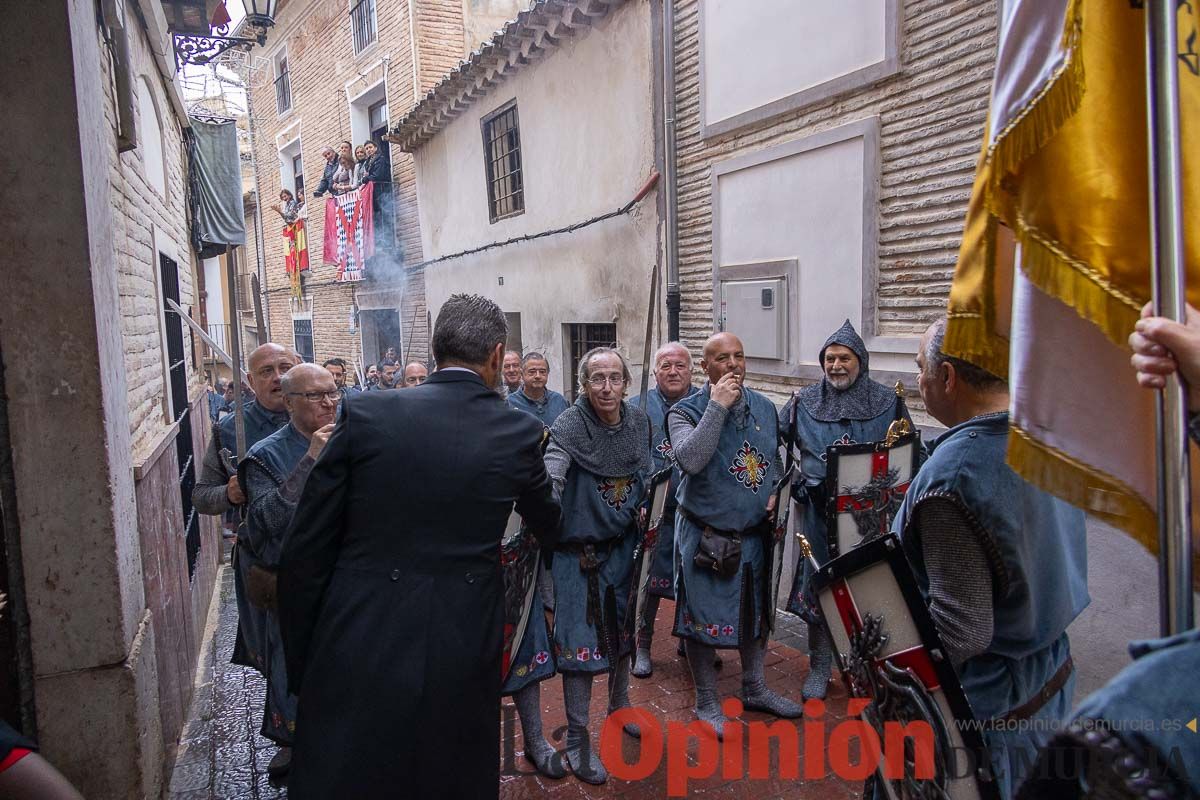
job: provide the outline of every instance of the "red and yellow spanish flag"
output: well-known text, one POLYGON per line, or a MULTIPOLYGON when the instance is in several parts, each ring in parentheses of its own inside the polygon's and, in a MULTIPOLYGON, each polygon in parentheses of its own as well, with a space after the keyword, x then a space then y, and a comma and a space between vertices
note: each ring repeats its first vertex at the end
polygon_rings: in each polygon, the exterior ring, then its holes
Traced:
MULTIPOLYGON (((1008 463, 1027 480, 1126 531, 1155 552, 1157 548, 1154 394, 1136 385, 1127 339, 1151 293, 1145 37, 1145 11, 1127 0, 1002 0, 997 64, 984 143, 950 297, 945 350, 1009 379, 1013 397, 1008 463)), ((1200 131, 1200 65, 1197 61, 1197 19, 1187 3, 1178 10, 1187 281, 1189 302, 1200 307, 1200 236, 1195 221, 1200 209, 1200 154, 1191 135, 1200 131)))

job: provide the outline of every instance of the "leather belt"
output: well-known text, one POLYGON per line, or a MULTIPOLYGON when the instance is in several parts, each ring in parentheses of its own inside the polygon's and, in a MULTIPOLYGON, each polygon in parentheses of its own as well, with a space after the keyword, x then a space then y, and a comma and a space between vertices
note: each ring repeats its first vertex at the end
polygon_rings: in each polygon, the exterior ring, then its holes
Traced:
POLYGON ((994 720, 995 724, 1024 720, 1030 718, 1049 702, 1065 685, 1073 672, 1073 658, 1070 655, 1045 684, 1031 699, 994 720))
POLYGON ((762 521, 746 529, 739 531, 719 529, 709 524, 683 507, 679 507, 679 512, 688 520, 701 529, 709 529, 722 536, 737 541, 745 536, 769 531, 769 520, 766 516, 762 521))

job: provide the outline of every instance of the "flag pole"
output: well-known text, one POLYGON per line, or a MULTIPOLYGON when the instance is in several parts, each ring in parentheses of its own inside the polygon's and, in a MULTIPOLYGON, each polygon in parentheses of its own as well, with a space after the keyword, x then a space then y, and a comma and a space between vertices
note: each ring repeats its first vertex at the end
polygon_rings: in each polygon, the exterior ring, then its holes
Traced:
MULTIPOLYGON (((1185 321, 1184 267, 1179 96, 1178 79, 1176 0, 1146 0, 1146 63, 1150 189, 1152 287, 1155 314, 1178 321, 1185 321)), ((1162 635, 1176 634, 1194 627, 1190 546, 1190 476, 1188 453, 1186 394, 1178 376, 1172 377, 1158 396, 1157 431, 1159 532, 1160 544, 1160 626, 1162 635)))

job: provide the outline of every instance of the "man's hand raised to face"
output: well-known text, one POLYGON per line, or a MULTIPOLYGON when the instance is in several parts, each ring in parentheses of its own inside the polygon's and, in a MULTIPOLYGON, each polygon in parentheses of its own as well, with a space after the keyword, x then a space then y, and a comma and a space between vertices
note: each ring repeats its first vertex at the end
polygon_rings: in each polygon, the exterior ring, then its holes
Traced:
POLYGON ((712 399, 724 408, 729 409, 739 400, 742 390, 741 385, 735 373, 727 373, 713 386, 711 394, 712 399))

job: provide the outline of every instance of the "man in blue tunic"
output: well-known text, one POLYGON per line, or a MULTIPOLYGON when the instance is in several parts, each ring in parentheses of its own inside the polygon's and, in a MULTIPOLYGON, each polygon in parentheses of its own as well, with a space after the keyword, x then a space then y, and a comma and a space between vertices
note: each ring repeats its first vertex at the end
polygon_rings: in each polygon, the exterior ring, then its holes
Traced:
MULTIPOLYGON (((628 688, 632 643, 623 635, 632 580, 633 555, 649 465, 649 423, 644 412, 623 400, 631 375, 623 356, 611 348, 594 348, 581 359, 578 378, 579 398, 553 425, 545 456, 546 467, 563 508, 563 532, 554 552, 551 569, 555 596, 554 645, 563 679, 564 701, 568 723, 566 757, 576 778, 596 786, 607 781, 607 773, 591 744, 588 723, 593 677, 597 672, 609 671, 609 713, 629 705, 628 688)), ((627 732, 637 735, 635 726, 626 725, 627 732)))
MULTIPOLYGON (((825 511, 826 448, 832 445, 883 441, 891 423, 900 415, 907 418, 908 414, 894 392, 869 377, 869 353, 862 339, 848 320, 825 341, 818 358, 824 372, 822 380, 803 389, 785 406, 780 416, 785 443, 800 450, 800 473, 792 495, 803 507, 803 530, 819 565, 830 559, 825 511), (793 412, 796 424, 796 442, 789 441, 793 412)), ((807 621, 810 656, 810 672, 803 686, 803 698, 825 698, 832 667, 832 646, 820 617, 820 611, 810 585, 813 570, 809 559, 799 558, 787 609, 807 621)))
POLYGON ((282 377, 281 386, 290 417, 289 423, 251 448, 238 468, 247 498, 246 525, 238 544, 255 559, 248 600, 266 614, 264 649, 267 690, 261 733, 279 745, 280 749, 267 767, 273 778, 285 774, 289 765, 296 718, 296 697, 288 692, 283 647, 276 610, 274 577, 282 550, 284 537, 308 475, 331 433, 340 395, 334 376, 324 368, 311 364, 298 364, 282 377))
MULTIPOLYGON (((678 342, 669 342, 658 349, 653 361, 655 384, 647 393, 645 407, 651 426, 650 454, 654 473, 674 465, 666 423, 666 415, 675 403, 700 391, 691 382, 692 360, 687 348, 678 342)), ((676 501, 673 493, 683 477, 676 467, 672 474, 667 503, 659 529, 657 546, 654 552, 646 555, 652 562, 649 580, 649 593, 642 618, 637 621, 637 636, 635 660, 632 670, 633 677, 649 678, 653 670, 650 651, 660 598, 674 599, 673 559, 676 501)), ((631 406, 642 407, 641 397, 630 399, 631 406)))
POLYGON ((742 342, 731 333, 719 333, 706 340, 701 365, 710 379, 703 390, 677 403, 667 415, 673 454, 683 474, 677 494, 675 553, 677 571, 675 635, 684 638, 696 689, 696 715, 722 737, 725 719, 717 696, 714 648, 738 648, 741 659, 744 707, 792 719, 802 715, 802 706, 768 689, 763 672, 767 637, 762 587, 766 577, 767 554, 772 543, 773 481, 778 473, 780 439, 776 407, 765 396, 744 387, 745 359, 742 342))
MULTIPOLYGON (((1075 709, 1073 721, 1050 742, 1018 796, 1024 800, 1057 800, 1099 796, 1107 798, 1200 797, 1200 736, 1182 729, 1196 718, 1195 676, 1200 672, 1200 629, 1194 628, 1174 636, 1131 642, 1129 649, 1133 662, 1075 709)), ((1148 305, 1129 340, 1139 384, 1153 391, 1164 387, 1169 376, 1178 371, 1186 386, 1190 437, 1200 444, 1200 314, 1189 305, 1186 324, 1152 316, 1148 305)), ((1192 558, 1200 552, 1200 528, 1192 527, 1192 558)), ((1200 569, 1193 573, 1194 584, 1200 584, 1200 569)))
POLYGON ((1010 798, 1032 764, 1038 748, 1066 716, 1072 701, 1074 678, 1067 628, 1088 604, 1084 513, 1025 482, 1006 464, 1009 394, 1005 381, 971 364, 943 354, 944 318, 925 331, 917 357, 920 393, 929 413, 950 429, 930 446, 930 454, 908 490, 894 523, 940 636, 982 730, 1001 797, 1010 798))
POLYGON ((510 406, 534 415, 547 427, 551 427, 559 415, 570 406, 564 396, 547 388, 549 369, 548 361, 545 356, 537 352, 529 352, 521 359, 521 366, 523 383, 519 390, 508 394, 507 401, 510 406))
MULTIPOLYGON (((244 433, 247 450, 287 424, 289 418, 282 387, 282 376, 301 361, 293 351, 274 343, 266 343, 253 350, 247 360, 248 377, 255 399, 243 403, 244 433)), ((229 414, 215 427, 203 460, 201 475, 193 492, 193 505, 200 513, 218 515, 242 506, 246 500, 243 486, 221 454, 222 449, 236 456, 237 446, 235 425, 236 414, 229 414)), ((245 584, 246 574, 253 560, 238 543, 234 551, 235 585, 239 615, 238 631, 232 662, 244 666, 250 666, 266 674, 264 649, 265 612, 255 608, 247 600, 245 584)))

